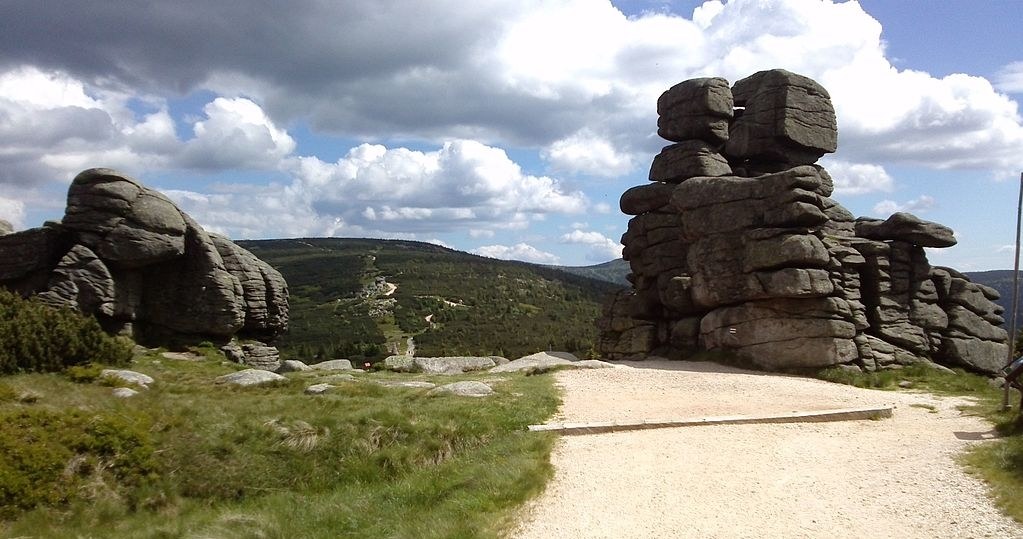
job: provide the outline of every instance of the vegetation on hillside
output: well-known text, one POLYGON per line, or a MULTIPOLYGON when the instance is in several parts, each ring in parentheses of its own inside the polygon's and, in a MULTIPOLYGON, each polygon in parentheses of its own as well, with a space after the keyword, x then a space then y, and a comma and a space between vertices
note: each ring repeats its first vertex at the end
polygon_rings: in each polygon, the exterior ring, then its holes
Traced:
MULTIPOLYGON (((139 358, 131 367, 153 377, 157 382, 130 399, 115 399, 103 381, 74 382, 68 374, 19 374, 0 378, 0 506, 0 536, 46 538, 83 537, 238 537, 492 537, 508 524, 515 507, 540 490, 551 473, 548 457, 554 437, 525 430, 528 424, 544 422, 559 402, 550 377, 512 374, 493 384, 496 394, 483 399, 427 394, 424 389, 389 387, 376 383, 411 376, 388 373, 355 373, 355 381, 331 380, 331 372, 288 373, 288 380, 268 388, 232 388, 214 383, 216 377, 241 367, 219 361, 172 361, 154 354, 139 358), (306 395, 303 388, 322 381, 341 386, 334 392, 316 396, 306 395)), ((447 383, 468 377, 415 377, 447 383)), ((217 355, 212 347, 199 355, 217 355)))
POLYGON ((595 325, 604 298, 619 287, 611 283, 565 273, 555 268, 485 258, 425 243, 391 240, 321 238, 317 239, 249 241, 239 243, 279 270, 289 283, 291 319, 288 332, 277 342, 284 356, 307 361, 339 357, 374 360, 395 352, 406 351, 409 336, 413 338, 417 356, 467 355, 496 355, 515 357, 551 348, 588 356, 596 346, 597 332, 595 325), (394 289, 376 286, 381 278, 394 289))
POLYGON ((85 316, 69 309, 55 309, 32 300, 26 300, 4 288, 0 288, 0 374, 19 372, 49 372, 62 370, 70 366, 96 362, 112 364, 123 364, 130 360, 132 344, 128 341, 108 336, 93 317, 85 316))

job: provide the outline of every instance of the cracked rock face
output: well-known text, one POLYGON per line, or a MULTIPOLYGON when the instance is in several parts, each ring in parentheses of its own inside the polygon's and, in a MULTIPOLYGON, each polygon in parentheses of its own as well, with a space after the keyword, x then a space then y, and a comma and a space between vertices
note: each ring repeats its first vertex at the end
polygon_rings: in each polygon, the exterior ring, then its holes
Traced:
POLYGON ((271 341, 288 326, 288 296, 286 283, 277 271, 226 238, 209 234, 165 196, 116 171, 108 169, 90 169, 78 174, 70 186, 65 217, 60 223, 0 236, 0 284, 24 295, 35 294, 48 304, 73 308, 96 316, 108 331, 129 334, 142 344, 169 345, 206 340, 225 342, 235 335, 271 341))
POLYGON ((949 228, 900 212, 885 220, 857 219, 832 198, 833 178, 815 160, 837 149, 838 132, 828 92, 813 80, 781 69, 756 73, 729 88, 723 78, 686 80, 665 92, 657 103, 659 135, 675 143, 664 148, 651 165, 650 184, 629 188, 621 198, 621 211, 634 216, 622 238, 624 258, 630 262, 632 287, 608 300, 599 324, 601 353, 612 359, 639 359, 651 355, 681 359, 701 351, 728 350, 767 370, 784 370, 850 365, 869 371, 927 360, 993 374, 1004 364, 1008 349, 996 290, 971 282, 956 270, 931 267, 923 247, 950 247, 957 241, 949 228))

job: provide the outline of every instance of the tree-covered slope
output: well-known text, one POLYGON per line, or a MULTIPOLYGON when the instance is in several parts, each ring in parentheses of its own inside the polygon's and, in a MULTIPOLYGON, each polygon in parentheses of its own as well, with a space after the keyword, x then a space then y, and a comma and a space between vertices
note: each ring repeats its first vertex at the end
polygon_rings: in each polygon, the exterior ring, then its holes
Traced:
POLYGON ((285 357, 311 360, 317 357, 379 358, 395 352, 406 352, 411 336, 418 356, 493 354, 514 357, 541 350, 555 349, 587 354, 596 343, 597 332, 594 324, 605 296, 617 289, 617 285, 538 265, 490 259, 425 243, 395 240, 324 238, 245 241, 237 242, 279 270, 289 283, 291 312, 289 331, 277 342, 285 357))

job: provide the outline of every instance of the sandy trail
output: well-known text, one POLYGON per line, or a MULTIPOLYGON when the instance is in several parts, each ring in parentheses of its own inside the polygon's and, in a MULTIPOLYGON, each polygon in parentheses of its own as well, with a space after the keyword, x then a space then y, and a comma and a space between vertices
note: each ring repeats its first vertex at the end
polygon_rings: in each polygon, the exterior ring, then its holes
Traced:
POLYGON ((880 537, 904 538, 1023 537, 1023 527, 1001 514, 986 496, 984 484, 962 471, 953 458, 969 445, 993 436, 990 425, 980 418, 963 415, 955 408, 966 401, 920 393, 870 391, 803 378, 769 375, 703 363, 675 362, 642 362, 634 368, 564 371, 555 374, 565 393, 558 420, 571 422, 640 419, 675 419, 727 415, 749 415, 895 404, 895 418, 885 420, 803 424, 708 426, 561 437, 552 457, 556 475, 545 492, 525 507, 515 538, 620 538, 683 537, 717 538, 810 537, 847 538, 880 537))

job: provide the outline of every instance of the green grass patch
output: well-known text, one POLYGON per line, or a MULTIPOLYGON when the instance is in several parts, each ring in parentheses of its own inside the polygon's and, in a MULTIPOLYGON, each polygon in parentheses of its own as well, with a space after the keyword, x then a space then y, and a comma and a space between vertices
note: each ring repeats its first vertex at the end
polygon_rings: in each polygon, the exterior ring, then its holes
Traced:
POLYGON ((5 376, 0 393, 0 447, 6 459, 0 470, 0 497, 6 512, 0 521, 0 536, 63 537, 493 537, 501 535, 518 505, 541 490, 551 473, 548 456, 555 437, 526 431, 526 425, 546 421, 560 402, 550 376, 505 375, 499 380, 482 376, 440 377, 386 373, 356 373, 356 381, 334 381, 339 390, 318 397, 303 394, 305 386, 329 379, 332 373, 291 373, 287 382, 268 388, 232 388, 214 383, 214 378, 238 368, 218 361, 168 361, 153 355, 130 366, 157 379, 151 388, 129 399, 114 399, 110 387, 53 374, 5 376), (426 390, 383 386, 374 381, 414 379, 442 382, 480 378, 492 380, 496 394, 484 399, 427 395, 426 390), (28 387, 41 396, 29 405, 16 399, 28 387))

